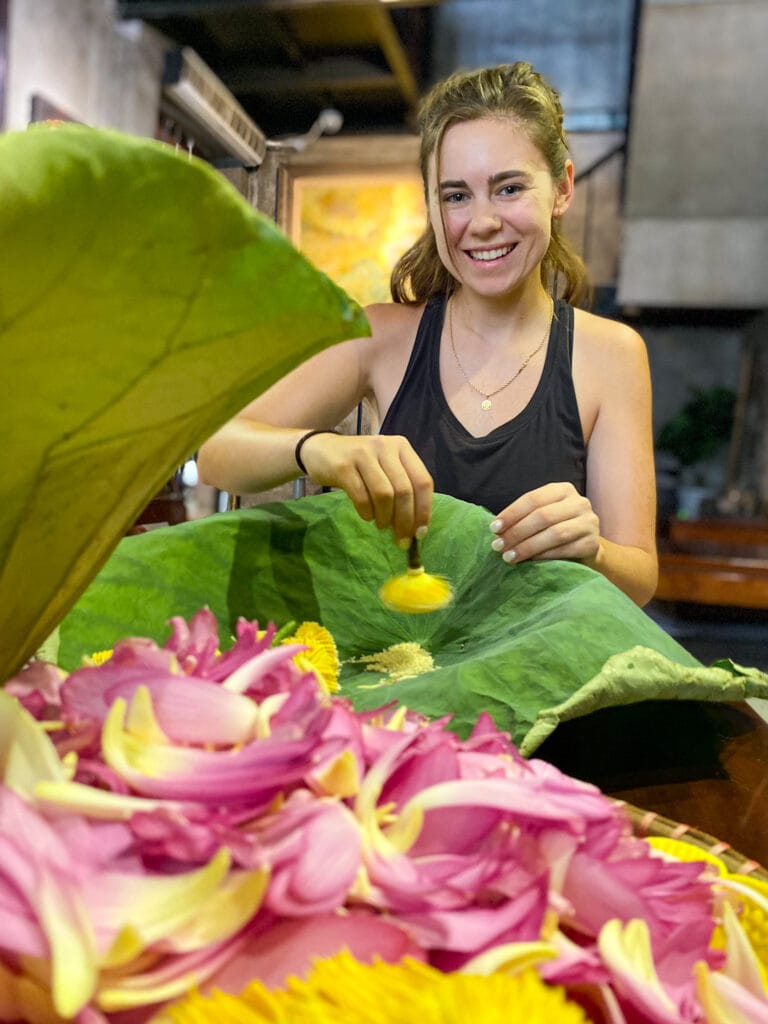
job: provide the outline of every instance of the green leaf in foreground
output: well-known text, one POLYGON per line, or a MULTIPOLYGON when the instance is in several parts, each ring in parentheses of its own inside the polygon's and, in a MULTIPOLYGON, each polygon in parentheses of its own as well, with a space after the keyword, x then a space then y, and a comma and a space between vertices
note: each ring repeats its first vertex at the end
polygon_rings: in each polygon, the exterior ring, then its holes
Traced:
MULTIPOLYGON (((290 620, 318 620, 332 632, 344 660, 370 655, 396 644, 416 642, 433 656, 436 669, 395 683, 359 664, 345 664, 341 688, 358 709, 372 709, 394 700, 433 717, 452 712, 455 731, 465 736, 484 710, 520 744, 542 714, 553 708, 563 718, 612 704, 671 696, 725 699, 720 674, 716 678, 605 578, 576 563, 523 563, 509 568, 490 548, 489 512, 446 496, 436 495, 433 521, 422 548, 426 569, 450 578, 457 596, 450 608, 425 615, 406 616, 387 610, 376 597, 381 582, 402 569, 405 557, 388 534, 359 519, 345 495, 334 493, 230 513, 125 539, 61 628, 61 664, 73 669, 85 653, 109 647, 125 635, 147 635, 161 642, 168 637, 167 621, 173 614, 188 617, 207 604, 218 618, 223 644, 233 632, 238 615, 280 625, 290 620), (615 655, 622 676, 605 664, 615 655)), ((747 680, 751 695, 766 694, 767 678, 747 680)), ((539 725, 540 739, 525 744, 529 753, 547 731, 539 725)), ((546 728, 561 719, 550 714, 546 728)))
POLYGON ((5 255, 0 285, 0 406, 6 425, 0 479, 0 680, 17 670, 57 625, 142 508, 174 471, 215 429, 291 367, 332 342, 369 332, 360 309, 301 257, 272 223, 254 211, 215 170, 160 143, 70 124, 56 129, 43 128, 0 136, 0 248, 5 255))

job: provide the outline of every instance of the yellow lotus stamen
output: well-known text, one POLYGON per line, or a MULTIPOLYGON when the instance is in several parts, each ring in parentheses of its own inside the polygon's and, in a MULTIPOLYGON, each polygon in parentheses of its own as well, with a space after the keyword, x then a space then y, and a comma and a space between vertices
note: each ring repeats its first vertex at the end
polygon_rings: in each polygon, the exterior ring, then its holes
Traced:
POLYGON ((295 663, 304 670, 314 671, 325 692, 331 693, 339 690, 339 679, 340 664, 338 650, 331 634, 326 628, 315 622, 308 621, 303 623, 288 637, 281 639, 283 644, 301 644, 309 648, 294 658, 295 663))
POLYGON ((368 671, 383 673, 387 678, 380 685, 414 677, 429 672, 434 671, 435 667, 432 655, 416 642, 405 642, 393 645, 380 652, 351 659, 350 663, 366 664, 368 671))
POLYGON ((567 1000, 563 988, 545 984, 533 969, 516 974, 496 973, 484 976, 440 972, 431 966, 407 959, 397 964, 379 962, 364 965, 345 952, 317 962, 307 981, 292 976, 284 989, 270 990, 259 981, 252 982, 238 998, 215 990, 209 997, 194 992, 181 1001, 164 1008, 152 1024, 214 1024, 225 1020, 234 1024, 274 1024, 278 1021, 311 1021, 316 1024, 398 1024, 406 1019, 424 1024, 444 1024, 471 1019, 476 1024, 584 1024, 589 1020, 580 1006, 567 1000))
POLYGON ((113 653, 113 649, 106 649, 91 653, 90 655, 83 659, 86 666, 97 666, 102 664, 111 659, 113 653))

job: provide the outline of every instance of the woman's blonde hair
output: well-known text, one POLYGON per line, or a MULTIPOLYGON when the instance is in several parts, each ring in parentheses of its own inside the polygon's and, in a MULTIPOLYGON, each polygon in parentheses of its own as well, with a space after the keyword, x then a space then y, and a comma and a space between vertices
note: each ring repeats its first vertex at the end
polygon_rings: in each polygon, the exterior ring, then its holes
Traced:
MULTIPOLYGON (((546 161, 553 179, 557 184, 565 178, 568 150, 559 95, 529 63, 518 62, 467 72, 457 72, 433 88, 422 101, 418 118, 420 140, 420 167, 426 195, 428 188, 428 169, 432 154, 438 154, 445 133, 452 124, 489 117, 507 117, 520 124, 546 161)), ((451 294, 456 281, 440 259, 432 226, 429 222, 420 238, 397 262, 391 276, 390 287, 394 301, 409 304, 422 303, 438 293, 451 294)), ((563 237, 559 221, 553 217, 550 243, 541 265, 542 283, 554 292, 562 276, 564 299, 576 305, 589 298, 591 290, 585 265, 570 243, 563 237)))

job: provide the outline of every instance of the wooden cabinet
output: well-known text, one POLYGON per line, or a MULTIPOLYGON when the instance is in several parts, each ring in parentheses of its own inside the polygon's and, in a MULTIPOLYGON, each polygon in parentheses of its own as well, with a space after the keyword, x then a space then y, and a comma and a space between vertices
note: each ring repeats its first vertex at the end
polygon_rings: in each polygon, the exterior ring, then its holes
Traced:
POLYGON ((659 582, 655 598, 660 600, 761 609, 768 609, 768 519, 741 519, 712 518, 689 520, 673 519, 659 552, 659 582))

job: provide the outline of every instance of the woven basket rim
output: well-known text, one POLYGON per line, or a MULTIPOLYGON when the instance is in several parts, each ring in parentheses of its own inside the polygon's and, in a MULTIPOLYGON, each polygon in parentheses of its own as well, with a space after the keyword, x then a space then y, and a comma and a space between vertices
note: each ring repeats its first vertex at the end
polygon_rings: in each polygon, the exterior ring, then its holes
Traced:
POLYGON ((727 843, 707 833, 688 825, 676 821, 656 812, 646 810, 621 800, 613 801, 624 810, 629 818, 635 835, 642 838, 651 837, 660 837, 677 839, 690 844, 720 858, 730 872, 745 875, 768 882, 768 871, 760 863, 736 850, 727 843))

